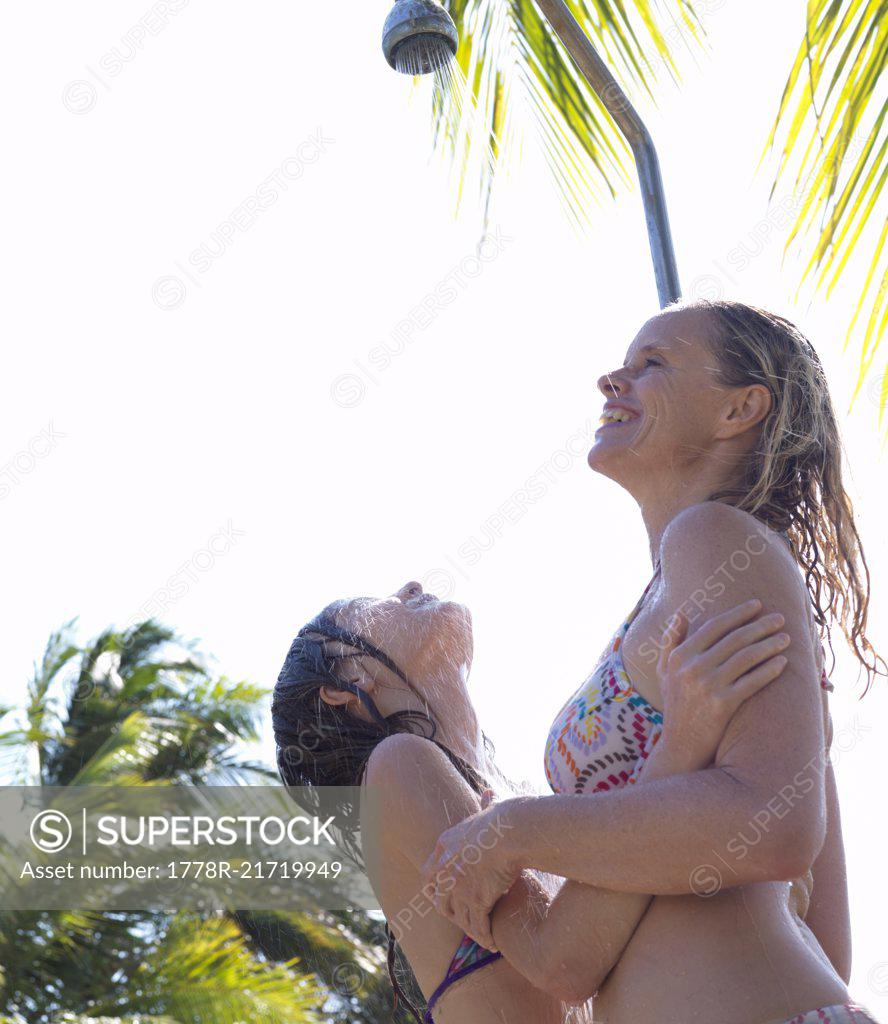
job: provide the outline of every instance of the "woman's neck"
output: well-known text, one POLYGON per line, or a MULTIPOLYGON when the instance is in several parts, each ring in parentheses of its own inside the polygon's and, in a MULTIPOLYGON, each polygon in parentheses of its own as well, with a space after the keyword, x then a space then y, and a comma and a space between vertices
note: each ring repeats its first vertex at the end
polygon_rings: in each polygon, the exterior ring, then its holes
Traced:
POLYGON ((658 563, 662 539, 666 529, 671 521, 685 509, 708 500, 716 493, 729 485, 729 480, 723 471, 713 471, 708 467, 697 464, 695 471, 686 476, 672 475, 664 479, 655 477, 646 481, 646 486, 633 494, 638 503, 648 535, 651 558, 654 565, 658 563))

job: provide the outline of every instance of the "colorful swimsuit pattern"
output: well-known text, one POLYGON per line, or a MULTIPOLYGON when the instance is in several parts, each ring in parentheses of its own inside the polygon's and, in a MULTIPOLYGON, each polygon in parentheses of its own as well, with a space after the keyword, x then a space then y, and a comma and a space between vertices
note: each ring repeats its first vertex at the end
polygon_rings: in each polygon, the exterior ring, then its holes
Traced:
MULTIPOLYGON (((583 794, 609 791, 634 783, 662 733, 663 715, 635 690, 624 665, 622 650, 626 635, 640 612, 657 576, 655 575, 630 615, 618 632, 609 650, 591 676, 560 711, 551 728, 545 750, 545 776, 556 794, 583 794)), ((824 668, 821 678, 821 689, 833 690, 824 668)))
POLYGON ((545 754, 546 778, 554 792, 559 794, 604 792, 633 783, 644 761, 649 755, 662 731, 663 715, 635 691, 623 664, 622 647, 627 632, 637 616, 652 585, 653 580, 613 641, 611 648, 591 676, 561 710, 550 731, 545 754))
POLYGON ((784 1024, 877 1024, 874 1018, 864 1009, 856 1004, 849 1003, 822 1008, 799 1015, 784 1024))
MULTIPOLYGON (((609 650, 591 676, 561 710, 550 731, 545 754, 546 776, 553 791, 558 794, 603 792, 634 783, 643 765, 662 733, 663 715, 634 689, 623 662, 622 647, 630 627, 637 617, 655 580, 656 575, 617 634, 609 650)), ((444 980, 430 998, 424 1024, 433 1024, 432 1011, 445 992, 459 980, 501 958, 501 954, 485 950, 466 936, 455 954, 444 980)), ((795 1018, 785 1024, 876 1024, 860 1007, 848 1004, 813 1011, 795 1018)), ((832 689, 824 671, 821 680, 822 689, 832 689)))

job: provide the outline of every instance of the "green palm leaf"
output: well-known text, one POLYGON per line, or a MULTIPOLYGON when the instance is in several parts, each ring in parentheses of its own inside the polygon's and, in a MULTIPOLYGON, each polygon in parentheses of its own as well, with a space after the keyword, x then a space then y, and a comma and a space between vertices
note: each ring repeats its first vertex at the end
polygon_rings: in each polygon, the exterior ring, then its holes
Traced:
MULTIPOLYGON (((299 957, 304 970, 310 970, 329 993, 330 999, 326 1009, 329 1021, 358 1024, 383 1020, 395 1024, 409 1018, 403 1006, 396 1011, 386 961, 386 942, 382 924, 361 911, 344 911, 336 914, 324 911, 313 913, 278 911, 240 912, 235 915, 235 919, 255 950, 265 957, 275 961, 285 961, 295 956, 299 957)), ((413 989, 413 1000, 421 1004, 422 996, 418 989, 413 989)), ((402 984, 411 985, 410 978, 400 971, 402 984)))
MULTIPOLYGON (((567 213, 576 224, 587 224, 593 204, 604 196, 612 196, 632 180, 630 150, 597 96, 586 84, 533 0, 449 0, 446 4, 460 32, 456 76, 465 76, 470 103, 462 105, 463 91, 459 87, 435 91, 432 112, 436 145, 449 154, 458 173, 457 204, 462 200, 471 173, 478 168, 478 189, 485 204, 489 201, 495 175, 513 151, 518 136, 516 110, 522 107, 537 133, 567 213)), ((653 97, 654 85, 662 75, 678 78, 670 38, 697 43, 703 31, 690 0, 671 0, 664 4, 651 0, 567 0, 571 10, 624 85, 653 97)))
POLYGON ((119 938, 126 935, 126 927, 118 918, 91 911, 70 910, 50 912, 32 911, 6 912, 0 915, 0 957, 7 975, 0 990, 5 1005, 0 1005, 0 1012, 28 1010, 28 1024, 47 1018, 36 1009, 50 1003, 50 1010, 62 1006, 83 1008, 74 990, 85 981, 88 987, 90 974, 112 974, 119 964, 108 950, 115 947, 119 938))
MULTIPOLYGON (((858 287, 858 299, 845 344, 857 336, 860 349, 856 396, 870 371, 886 327, 888 284, 888 225, 883 190, 888 172, 888 120, 888 99, 882 77, 888 55, 888 9, 884 0, 808 0, 805 33, 790 72, 766 151, 782 146, 774 186, 791 176, 795 193, 803 197, 787 246, 805 251, 807 260, 799 287, 809 280, 829 298, 856 251, 864 250, 866 266, 858 287)), ((887 396, 883 390, 880 400, 883 415, 887 396)))
POLYGON ((217 1024, 236 1024, 248 1021, 252 1024, 312 1024, 321 1020, 316 1011, 323 1005, 324 995, 312 977, 297 970, 295 959, 282 964, 261 961, 253 955, 243 934, 234 922, 226 918, 203 920, 190 915, 180 915, 172 923, 161 946, 147 960, 132 983, 133 990, 123 1008, 129 1014, 141 1012, 166 1014, 185 1024, 201 1024, 210 1020, 217 1024))
POLYGON ((145 785, 142 766, 154 758, 161 744, 162 724, 139 712, 134 712, 115 725, 114 730, 101 745, 79 769, 68 784, 75 786, 116 785, 122 786, 145 785))
MULTIPOLYGON (((136 1017, 97 1017, 68 1013, 64 1013, 54 1019, 53 1024, 180 1024, 172 1018, 165 1016, 164 1017, 140 1015, 136 1017)), ((4 1022, 5 1018, 0 1018, 0 1024, 4 1022)), ((10 1024, 16 1024, 12 1020, 10 1024)))

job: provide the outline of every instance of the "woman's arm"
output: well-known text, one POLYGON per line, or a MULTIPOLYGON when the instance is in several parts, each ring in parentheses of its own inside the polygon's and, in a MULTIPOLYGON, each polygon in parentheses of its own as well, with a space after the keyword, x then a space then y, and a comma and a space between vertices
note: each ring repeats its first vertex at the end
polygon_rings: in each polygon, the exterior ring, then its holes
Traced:
MULTIPOLYGON (((615 892, 567 880, 551 898, 534 875, 524 871, 513 887, 496 905, 491 922, 494 944, 504 955, 511 965, 535 985, 568 1003, 582 1004, 596 993, 623 953, 652 899, 649 895, 615 892)), ((665 744, 657 744, 638 779, 639 784, 686 770, 687 758, 673 757, 665 744)))
MULTIPOLYGON (((666 712, 666 728, 633 779, 640 785, 709 765, 727 725, 741 703, 778 677, 785 661, 781 654, 785 647, 776 634, 784 623, 781 615, 751 619, 760 611, 756 601, 710 620, 694 637, 683 641, 688 622, 681 618, 671 624, 660 647, 657 671, 666 712)), ((613 892, 567 880, 550 902, 534 877, 525 873, 495 908, 492 921, 493 940, 514 967, 538 986, 567 1002, 582 1003, 596 993, 624 951, 652 898, 646 895, 613 892)))
POLYGON ((783 612, 792 645, 782 677, 746 702, 732 720, 710 769, 603 794, 514 800, 490 809, 444 834, 427 866, 426 881, 438 886, 437 907, 479 940, 489 935, 489 911, 526 866, 615 891, 674 895, 768 880, 792 879, 808 870, 822 847, 825 829, 823 731, 807 594, 785 544, 746 514, 718 503, 706 503, 682 512, 668 528, 661 549, 665 608, 703 607, 714 615, 745 599, 760 598, 766 611, 783 612), (466 863, 461 853, 468 843, 484 851, 475 865, 466 863))
MULTIPOLYGON (((837 789, 832 763, 826 766, 827 837, 823 847, 812 869, 814 881, 811 901, 805 920, 838 974, 846 983, 850 982, 852 951, 850 917, 845 859, 837 789)), ((830 720, 829 731, 831 740, 832 725, 830 720)))

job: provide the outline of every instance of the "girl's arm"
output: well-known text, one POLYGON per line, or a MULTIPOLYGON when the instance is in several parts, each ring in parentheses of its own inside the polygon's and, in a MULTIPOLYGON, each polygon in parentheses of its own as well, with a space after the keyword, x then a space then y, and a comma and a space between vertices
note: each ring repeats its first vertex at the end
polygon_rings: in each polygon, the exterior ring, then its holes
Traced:
POLYGON ((743 704, 729 725, 712 768, 592 796, 521 798, 492 808, 445 833, 426 867, 426 881, 436 888, 436 906, 480 942, 490 938, 489 913, 499 898, 508 891, 523 868, 531 868, 616 891, 659 894, 684 894, 762 881, 792 879, 808 871, 820 851, 825 834, 824 735, 807 592, 785 543, 747 514, 719 503, 705 503, 682 512, 665 531, 661 552, 665 608, 703 607, 715 614, 743 600, 760 598, 766 612, 782 611, 792 645, 781 678, 743 704), (468 844, 484 854, 471 864, 462 855, 468 844))

